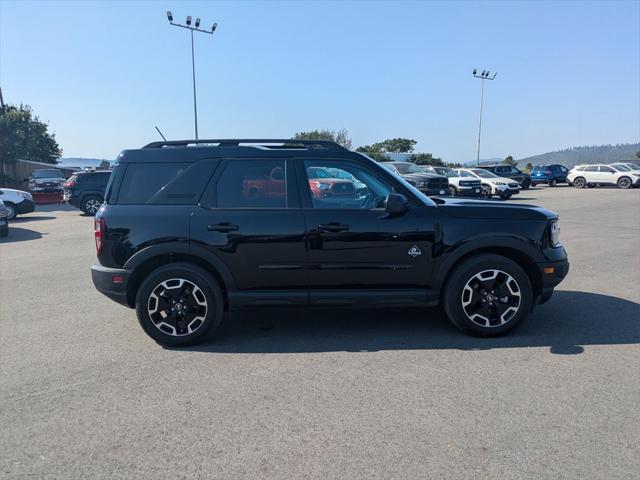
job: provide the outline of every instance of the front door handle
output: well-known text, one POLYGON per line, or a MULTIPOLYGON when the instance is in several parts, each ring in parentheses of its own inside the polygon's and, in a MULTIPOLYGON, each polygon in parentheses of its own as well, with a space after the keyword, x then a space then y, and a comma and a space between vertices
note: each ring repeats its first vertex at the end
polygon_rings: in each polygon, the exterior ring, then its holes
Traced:
POLYGON ((324 224, 320 224, 317 226, 317 230, 321 232, 338 232, 347 231, 349 230, 349 226, 345 224, 335 223, 337 222, 331 222, 333 223, 324 224))
POLYGON ((227 232, 236 231, 239 229, 238 225, 234 225, 227 222, 221 222, 223 223, 215 224, 210 224, 208 225, 208 229, 209 231, 213 231, 225 233, 227 232))

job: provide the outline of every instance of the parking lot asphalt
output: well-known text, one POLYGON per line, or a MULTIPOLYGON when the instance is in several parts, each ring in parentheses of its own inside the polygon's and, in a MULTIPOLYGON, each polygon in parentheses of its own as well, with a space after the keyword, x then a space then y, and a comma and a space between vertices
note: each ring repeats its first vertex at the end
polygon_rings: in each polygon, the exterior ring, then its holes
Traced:
POLYGON ((395 310, 273 310, 232 314, 221 336, 201 346, 179 350, 163 349, 148 338, 137 323, 134 311, 117 305, 95 291, 88 271, 95 258, 91 219, 68 207, 44 206, 12 223, 10 237, 0 240, 0 478, 319 478, 370 479, 374 478, 619 479, 638 478, 640 462, 640 190, 551 188, 539 187, 522 193, 510 202, 538 204, 560 213, 561 237, 571 260, 571 272, 547 304, 539 307, 526 323, 506 337, 491 340, 468 337, 456 330, 437 309, 395 310))

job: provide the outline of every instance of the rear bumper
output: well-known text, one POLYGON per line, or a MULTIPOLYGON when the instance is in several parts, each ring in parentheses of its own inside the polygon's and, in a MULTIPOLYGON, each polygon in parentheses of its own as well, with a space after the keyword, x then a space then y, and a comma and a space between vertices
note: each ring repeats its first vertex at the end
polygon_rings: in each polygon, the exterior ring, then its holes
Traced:
POLYGON ((128 270, 123 269, 109 268, 95 263, 91 268, 91 272, 92 280, 96 289, 101 293, 119 304, 130 307, 127 298, 127 286, 130 274, 128 270), (117 282, 114 282, 114 277, 119 277, 117 282))
POLYGON ((35 204, 32 200, 24 199, 23 201, 16 204, 15 203, 16 210, 18 214, 25 214, 33 212, 35 209, 35 204))

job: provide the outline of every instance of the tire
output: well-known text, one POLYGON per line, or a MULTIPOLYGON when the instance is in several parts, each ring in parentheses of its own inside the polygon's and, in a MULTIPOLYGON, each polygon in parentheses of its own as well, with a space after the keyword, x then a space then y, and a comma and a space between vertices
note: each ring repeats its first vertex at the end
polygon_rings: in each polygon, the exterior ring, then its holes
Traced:
POLYGON ((0 229, 0 238, 4 238, 8 236, 9 232, 9 228, 2 228, 4 229, 0 229))
POLYGON ((205 270, 191 263, 177 262, 162 266, 150 273, 143 281, 136 295, 136 311, 139 323, 147 334, 159 344, 169 347, 177 347, 191 345, 201 342, 207 334, 216 330, 222 321, 224 302, 221 288, 213 276, 205 270), (189 312, 180 317, 179 311, 189 312), (174 304, 175 311, 168 310, 174 304), (178 309, 178 304, 185 305, 178 309))
POLYGON ((573 180, 573 184, 575 188, 585 188, 587 185, 586 179, 583 177, 577 177, 573 180))
POLYGON ((628 189, 632 187, 633 184, 632 179, 626 176, 622 176, 624 177, 619 178, 617 182, 618 189, 619 188, 624 189, 628 189))
POLYGON ((499 195, 502 200, 507 200, 511 198, 512 194, 501 194, 499 195))
POLYGON ((481 196, 485 198, 490 199, 492 196, 492 190, 490 186, 488 185, 482 185, 481 196))
POLYGON ((532 182, 530 186, 532 187, 536 187, 537 184, 533 182, 532 182))
POLYGON ((493 254, 481 254, 466 259, 451 271, 445 283, 442 301, 445 312, 454 325, 464 332, 478 337, 495 337, 506 333, 518 325, 528 317, 533 301, 533 293, 530 280, 522 268, 509 258, 493 254))
POLYGON ((549 186, 554 187, 558 186, 557 185, 557 180, 555 179, 551 179, 549 182, 549 186))
POLYGON ((17 210, 14 204, 10 202, 5 202, 5 206, 8 210, 10 215, 6 218, 9 220, 13 220, 18 216, 17 211, 17 210))
POLYGON ((523 190, 527 190, 532 186, 532 182, 529 180, 525 180, 521 186, 523 190))
POLYGON ((94 195, 89 195, 84 197, 81 203, 81 209, 85 214, 93 216, 96 214, 103 202, 102 196, 94 195))

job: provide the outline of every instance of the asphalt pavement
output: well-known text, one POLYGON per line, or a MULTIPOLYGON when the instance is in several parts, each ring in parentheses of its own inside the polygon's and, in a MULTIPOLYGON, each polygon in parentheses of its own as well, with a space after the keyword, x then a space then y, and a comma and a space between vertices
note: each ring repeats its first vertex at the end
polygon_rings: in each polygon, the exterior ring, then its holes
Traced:
POLYGON ((0 240, 0 478, 149 478, 406 479, 429 478, 472 479, 628 479, 640 476, 640 190, 551 188, 540 187, 524 192, 509 202, 538 204, 560 213, 561 238, 570 256, 571 272, 547 304, 539 307, 525 324, 504 338, 476 339, 458 332, 437 309, 382 310, 269 310, 232 314, 220 337, 196 348, 165 350, 147 337, 137 323, 134 311, 121 307, 94 290, 88 269, 95 259, 92 219, 69 207, 46 206, 12 223, 10 237, 0 240))

